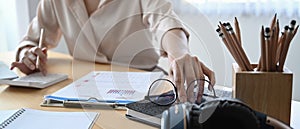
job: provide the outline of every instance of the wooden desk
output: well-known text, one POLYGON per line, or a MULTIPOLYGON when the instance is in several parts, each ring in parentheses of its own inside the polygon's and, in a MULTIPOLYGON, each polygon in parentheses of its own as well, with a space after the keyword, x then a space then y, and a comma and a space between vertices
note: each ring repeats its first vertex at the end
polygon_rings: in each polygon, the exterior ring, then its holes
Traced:
MULTIPOLYGON (((81 61, 73 60, 71 56, 64 54, 53 52, 48 52, 49 56, 47 68, 49 73, 64 73, 69 75, 69 79, 44 89, 37 89, 16 87, 12 87, 5 85, 0 85, 0 110, 11 110, 23 108, 29 108, 50 111, 68 111, 72 112, 77 111, 86 111, 99 112, 100 116, 95 123, 93 129, 122 129, 127 128, 134 129, 132 128, 143 129, 154 128, 154 127, 130 120, 125 117, 126 111, 115 110, 111 109, 88 109, 70 108, 48 107, 41 107, 40 104, 43 100, 43 97, 52 93, 60 89, 69 84, 73 81, 92 71, 100 70, 105 71, 141 71, 139 70, 131 69, 118 66, 113 66, 105 64, 97 64, 85 62, 81 61)), ((14 52, 9 52, 7 53, 0 53, 0 60, 4 62, 9 65, 14 59, 14 52)), ((21 74, 18 70, 14 70, 19 74, 21 74)))

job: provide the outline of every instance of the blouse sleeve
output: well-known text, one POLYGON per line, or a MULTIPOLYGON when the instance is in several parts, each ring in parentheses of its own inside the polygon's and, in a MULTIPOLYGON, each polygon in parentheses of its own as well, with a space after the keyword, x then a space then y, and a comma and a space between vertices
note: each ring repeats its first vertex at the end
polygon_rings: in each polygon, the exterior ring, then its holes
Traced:
POLYGON ((23 38, 19 44, 17 48, 16 59, 16 61, 19 61, 19 54, 21 49, 28 46, 37 46, 39 41, 41 28, 44 28, 43 45, 43 47, 51 48, 56 47, 59 41, 62 34, 61 33, 58 22, 56 16, 52 0, 41 0, 38 6, 37 11, 37 15, 31 22, 26 33, 23 38))
POLYGON ((166 53, 164 49, 163 51, 162 44, 162 39, 165 33, 170 30, 175 28, 182 29, 185 33, 187 37, 188 38, 189 38, 189 34, 187 30, 185 28, 182 21, 180 20, 173 10, 172 5, 169 1, 165 0, 141 0, 141 5, 143 12, 143 23, 149 28, 151 32, 155 34, 155 36, 156 40, 161 44, 159 44, 161 51, 161 55, 166 57, 166 53))

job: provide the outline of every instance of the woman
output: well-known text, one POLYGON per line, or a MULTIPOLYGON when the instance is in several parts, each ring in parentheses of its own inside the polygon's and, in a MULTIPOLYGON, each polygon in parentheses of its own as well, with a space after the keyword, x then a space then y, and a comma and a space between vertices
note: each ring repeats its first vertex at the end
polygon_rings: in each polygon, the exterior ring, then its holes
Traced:
MULTIPOLYGON (((172 9, 171 3, 165 0, 134 0, 130 1, 120 0, 42 0, 39 5, 37 12, 37 16, 33 19, 25 36, 19 45, 16 58, 16 62, 12 62, 12 68, 17 67, 24 73, 29 74, 38 70, 45 74, 47 71, 45 68, 47 61, 47 50, 56 46, 61 36, 64 36, 69 52, 74 58, 102 63, 115 63, 141 69, 150 70, 155 69, 160 56, 157 52, 157 47, 161 56, 168 57, 170 65, 169 74, 178 89, 179 99, 182 102, 188 101, 195 102, 192 91, 185 92, 184 84, 200 78, 208 77, 214 86, 215 80, 214 72, 208 68, 196 57, 191 55, 188 46, 188 39, 189 35, 185 28, 172 9), (40 36, 41 27, 45 30, 43 38, 43 49, 37 47, 40 36), (38 55, 41 61, 37 69, 35 63, 38 55)), ((197 98, 197 102, 201 101, 203 88, 199 88, 200 90, 197 98)))

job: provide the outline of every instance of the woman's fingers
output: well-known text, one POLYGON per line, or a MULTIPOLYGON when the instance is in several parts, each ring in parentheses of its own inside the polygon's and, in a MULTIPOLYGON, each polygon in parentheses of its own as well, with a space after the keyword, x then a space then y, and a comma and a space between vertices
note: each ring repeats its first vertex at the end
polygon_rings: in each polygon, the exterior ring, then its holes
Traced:
POLYGON ((215 77, 215 73, 206 66, 201 62, 202 70, 203 68, 203 73, 209 78, 211 85, 209 85, 209 90, 212 90, 212 87, 215 85, 216 81, 215 77))
POLYGON ((42 61, 37 65, 39 65, 38 68, 41 73, 45 76, 47 73, 46 66, 46 62, 42 61))
POLYGON ((184 57, 184 63, 181 65, 184 65, 184 70, 182 71, 184 71, 187 88, 186 90, 187 94, 188 101, 194 103, 196 99, 194 92, 194 85, 190 83, 195 82, 193 81, 197 79, 196 72, 194 71, 197 71, 197 67, 195 67, 195 63, 193 59, 190 55, 186 54, 184 57))
POLYGON ((25 64, 26 67, 33 71, 34 69, 35 71, 36 67, 34 61, 33 61, 29 58, 25 56, 26 57, 22 57, 24 58, 20 61, 24 64, 25 64))
POLYGON ((194 57, 191 57, 193 63, 192 67, 194 68, 194 71, 190 71, 195 73, 194 81, 193 79, 194 82, 193 87, 194 85, 193 92, 193 97, 196 99, 192 102, 200 103, 202 98, 204 86, 204 81, 199 80, 201 79, 205 79, 205 76, 204 76, 202 68, 201 63, 196 56, 192 56, 194 57))
POLYGON ((46 69, 47 55, 47 49, 45 48, 41 48, 43 49, 36 47, 32 47, 34 48, 31 48, 28 52, 27 56, 28 58, 33 55, 36 56, 36 60, 32 60, 31 61, 34 65, 36 70, 37 67, 39 71, 42 72, 43 75, 46 75, 47 71, 46 69), (37 61, 38 58, 39 61, 37 61))
POLYGON ((47 53, 46 55, 47 49, 46 48, 40 49, 42 48, 35 47, 29 50, 29 51, 39 57, 39 59, 45 62, 47 61, 47 53))
POLYGON ((26 56, 25 57, 29 58, 32 62, 36 61, 37 57, 36 55, 28 51, 26 52, 25 53, 26 56))
POLYGON ((172 79, 173 79, 173 83, 174 82, 177 89, 177 91, 180 103, 181 102, 186 102, 187 100, 186 92, 185 90, 184 83, 184 79, 182 65, 177 64, 181 61, 175 60, 174 60, 171 65, 170 72, 169 72, 172 79))
POLYGON ((13 62, 11 66, 11 70, 12 69, 16 67, 22 71, 23 73, 28 74, 32 73, 38 70, 44 75, 46 75, 47 71, 46 69, 47 59, 47 48, 42 48, 34 47, 29 49, 25 52, 24 51, 24 55, 20 61, 21 62, 13 62), (38 64, 36 63, 38 58, 40 60, 38 64), (36 66, 37 65, 39 66, 36 66))
POLYGON ((199 72, 199 76, 200 76, 198 83, 197 81, 198 87, 198 91, 197 98, 196 102, 199 103, 201 102, 204 90, 204 85, 205 81, 201 80, 200 79, 205 79, 204 73, 203 72, 203 68, 200 61, 199 63, 198 61, 199 72))
POLYGON ((205 76, 207 76, 211 82, 211 84, 208 88, 211 90, 213 85, 215 84, 215 77, 214 72, 204 65, 196 56, 192 56, 188 54, 174 60, 173 61, 171 65, 171 69, 169 74, 171 75, 176 86, 178 90, 179 98, 180 102, 184 102, 188 101, 194 103, 194 102, 199 103, 201 102, 202 96, 203 94, 205 81, 200 81, 200 79, 205 79, 205 76), (195 82, 196 83, 191 83, 191 82, 195 82), (186 83, 187 87, 185 85, 186 83))
POLYGON ((10 67, 11 70, 15 68, 16 67, 17 68, 22 72, 26 74, 30 74, 34 72, 34 71, 29 69, 24 63, 18 62, 13 62, 11 65, 11 69, 10 67))

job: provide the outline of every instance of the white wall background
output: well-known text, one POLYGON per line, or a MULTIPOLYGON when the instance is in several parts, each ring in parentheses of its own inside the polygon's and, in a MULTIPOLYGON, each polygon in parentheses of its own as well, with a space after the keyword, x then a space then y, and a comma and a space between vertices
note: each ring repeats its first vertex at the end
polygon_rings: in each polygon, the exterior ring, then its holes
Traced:
POLYGON ((17 16, 13 14, 16 14, 16 4, 14 0, 7 1, 5 0, 0 0, 0 40, 1 45, 0 48, 0 52, 1 52, 14 49, 16 47, 16 43, 18 38, 17 23, 17 16))
MULTIPOLYGON (((206 64, 215 71, 217 78, 217 83, 226 86, 231 87, 232 83, 232 79, 231 64, 234 63, 233 59, 223 44, 219 39, 215 31, 219 21, 226 21, 233 22, 234 16, 207 16, 200 14, 193 14, 180 14, 180 16, 186 24, 186 25, 190 30, 191 33, 190 44, 191 51, 196 55, 206 64)), ((267 27, 270 23, 273 16, 252 16, 249 15, 245 16, 240 16, 236 17, 239 19, 242 36, 243 48, 244 48, 249 58, 252 63, 257 63, 260 53, 259 34, 261 25, 266 25, 267 27)), ((300 51, 298 50, 300 47, 300 36, 299 32, 294 38, 291 44, 287 58, 286 62, 286 66, 292 71, 294 75, 293 90, 293 99, 300 101, 300 68, 298 65, 300 64, 299 55, 300 51)), ((16 4, 18 9, 18 19, 19 37, 20 37, 24 34, 31 18, 35 15, 35 11, 38 0, 18 0, 16 4), (28 12, 28 15, 25 13, 28 12)), ((284 26, 285 24, 289 24, 291 19, 295 19, 300 23, 300 17, 292 17, 279 16, 280 23, 280 27, 284 26)), ((55 50, 55 51, 68 53, 63 38, 60 44, 55 50)), ((163 67, 167 67, 166 59, 162 59, 161 63, 163 67)))

